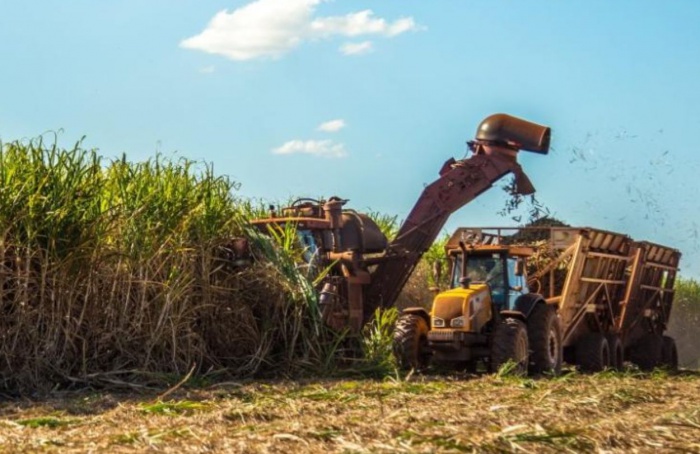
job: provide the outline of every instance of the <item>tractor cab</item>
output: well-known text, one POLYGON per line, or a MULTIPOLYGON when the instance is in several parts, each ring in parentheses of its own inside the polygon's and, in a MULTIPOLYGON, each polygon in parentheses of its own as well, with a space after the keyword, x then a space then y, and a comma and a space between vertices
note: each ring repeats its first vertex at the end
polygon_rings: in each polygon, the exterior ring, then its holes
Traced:
POLYGON ((469 248, 464 251, 455 251, 451 254, 452 264, 451 288, 467 288, 471 286, 486 285, 490 291, 494 308, 498 311, 513 309, 517 298, 528 293, 527 280, 525 274, 525 260, 532 252, 529 248, 502 246, 479 246, 469 248))

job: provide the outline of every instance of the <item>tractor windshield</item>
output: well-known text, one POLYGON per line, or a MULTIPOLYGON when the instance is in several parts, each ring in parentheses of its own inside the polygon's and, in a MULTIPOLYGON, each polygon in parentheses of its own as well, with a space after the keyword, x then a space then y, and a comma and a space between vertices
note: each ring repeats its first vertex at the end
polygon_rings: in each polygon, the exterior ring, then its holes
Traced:
MULTIPOLYGON (((489 254, 467 255, 467 276, 472 283, 477 284, 488 284, 494 303, 502 306, 506 303, 508 286, 505 262, 506 260, 504 256, 498 253, 489 254)), ((452 283, 453 288, 459 287, 459 283, 462 272, 462 256, 457 256, 455 262, 455 267, 453 268, 452 283)))
MULTIPOLYGON (((488 283, 492 288, 498 286, 502 287, 505 286, 504 261, 503 257, 499 254, 489 254, 487 255, 468 255, 467 260, 467 276, 472 283, 488 283)), ((461 268, 462 256, 456 257, 452 280, 452 287, 458 287, 461 276, 461 268)))
MULTIPOLYGON (((523 276, 516 275, 517 259, 512 257, 506 257, 501 254, 467 255, 467 276, 472 283, 484 283, 489 285, 494 302, 503 308, 510 307, 512 302, 520 295, 528 292, 523 276)), ((452 288, 459 287, 462 269, 462 258, 460 254, 455 259, 452 277, 452 288)))

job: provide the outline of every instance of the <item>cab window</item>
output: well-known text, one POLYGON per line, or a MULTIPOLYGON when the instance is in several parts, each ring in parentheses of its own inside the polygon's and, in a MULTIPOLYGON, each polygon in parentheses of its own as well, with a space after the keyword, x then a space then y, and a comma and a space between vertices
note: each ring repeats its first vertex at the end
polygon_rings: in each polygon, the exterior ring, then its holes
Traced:
MULTIPOLYGON (((503 259, 499 254, 489 254, 487 255, 468 255, 467 260, 467 276, 472 283, 487 283, 492 287, 504 287, 505 281, 503 259)), ((462 256, 457 256, 454 263, 452 278, 452 288, 458 287, 461 276, 462 268, 462 256)))
POLYGON ((522 275, 518 275, 516 274, 518 259, 516 258, 507 258, 508 278, 508 284, 511 288, 511 291, 515 291, 519 294, 524 294, 529 293, 526 282, 526 277, 522 275), (521 290, 517 291, 514 289, 521 288, 521 290))

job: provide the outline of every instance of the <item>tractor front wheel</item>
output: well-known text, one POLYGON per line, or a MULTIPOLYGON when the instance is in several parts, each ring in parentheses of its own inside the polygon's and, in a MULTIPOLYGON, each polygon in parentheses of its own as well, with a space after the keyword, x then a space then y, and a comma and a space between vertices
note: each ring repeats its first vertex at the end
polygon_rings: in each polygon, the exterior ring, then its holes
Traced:
POLYGON ((502 367, 508 363, 513 365, 511 372, 517 375, 524 375, 527 373, 529 360, 529 349, 527 329, 525 324, 520 320, 513 318, 506 318, 497 326, 493 335, 491 348, 490 369, 491 372, 498 372, 502 367))
POLYGON ((419 315, 413 314, 402 314, 398 319, 395 326, 393 340, 394 352, 400 367, 405 370, 412 369, 420 370, 427 367, 430 359, 430 353, 427 342, 428 325, 424 318, 419 315))

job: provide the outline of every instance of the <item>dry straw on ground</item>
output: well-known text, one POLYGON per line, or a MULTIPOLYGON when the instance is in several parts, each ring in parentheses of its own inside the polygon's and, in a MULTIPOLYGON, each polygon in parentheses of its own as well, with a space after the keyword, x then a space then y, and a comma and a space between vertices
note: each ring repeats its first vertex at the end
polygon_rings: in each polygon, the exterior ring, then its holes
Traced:
POLYGON ((645 376, 604 373, 592 376, 570 375, 554 379, 537 380, 492 376, 412 377, 408 380, 385 380, 231 383, 196 389, 180 389, 162 402, 149 395, 75 394, 39 402, 18 401, 0 404, 0 445, 7 451, 76 452, 326 452, 519 452, 523 453, 562 452, 628 453, 633 452, 700 452, 700 376, 688 373, 672 376, 660 373, 645 376))

